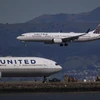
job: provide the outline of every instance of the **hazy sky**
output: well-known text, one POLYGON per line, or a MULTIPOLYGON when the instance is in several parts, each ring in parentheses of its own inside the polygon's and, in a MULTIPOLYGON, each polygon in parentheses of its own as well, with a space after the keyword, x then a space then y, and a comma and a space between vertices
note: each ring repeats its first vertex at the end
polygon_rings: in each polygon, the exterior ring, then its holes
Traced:
POLYGON ((92 10, 98 7, 100 7, 100 0, 0 0, 0 23, 18 23, 22 22, 23 23, 30 20, 43 14, 49 14, 66 13, 74 13, 87 12, 92 10))

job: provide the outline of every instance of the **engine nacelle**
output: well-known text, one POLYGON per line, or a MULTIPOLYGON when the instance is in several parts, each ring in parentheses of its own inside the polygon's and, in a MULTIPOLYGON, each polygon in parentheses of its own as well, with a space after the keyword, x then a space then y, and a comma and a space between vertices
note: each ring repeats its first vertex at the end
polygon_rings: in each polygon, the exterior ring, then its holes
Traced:
POLYGON ((52 42, 55 43, 62 43, 62 39, 53 39, 52 42))

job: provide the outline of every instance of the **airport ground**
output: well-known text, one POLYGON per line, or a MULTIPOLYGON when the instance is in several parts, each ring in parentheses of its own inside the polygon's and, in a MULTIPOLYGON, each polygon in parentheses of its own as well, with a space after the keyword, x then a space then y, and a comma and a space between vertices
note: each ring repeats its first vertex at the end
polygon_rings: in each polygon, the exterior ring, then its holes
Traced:
POLYGON ((42 92, 46 93, 49 92, 47 93, 52 92, 95 92, 100 91, 100 82, 48 82, 44 83, 40 82, 26 81, 27 82, 23 81, 25 82, 0 82, 0 93, 15 93, 13 92, 17 93, 15 92, 21 93, 25 93, 29 92, 36 93, 44 93, 42 92))

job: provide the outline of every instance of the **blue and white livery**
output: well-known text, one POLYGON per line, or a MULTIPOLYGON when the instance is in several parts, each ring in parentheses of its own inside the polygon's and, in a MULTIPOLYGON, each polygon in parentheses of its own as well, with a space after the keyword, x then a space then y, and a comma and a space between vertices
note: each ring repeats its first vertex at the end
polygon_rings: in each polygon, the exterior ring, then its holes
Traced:
POLYGON ((86 33, 76 33, 72 32, 68 33, 60 32, 62 33, 58 32, 35 32, 25 33, 20 36, 19 36, 16 38, 24 43, 29 42, 44 42, 46 44, 60 44, 60 46, 67 46, 69 42, 80 42, 91 41, 100 39, 100 25, 98 25, 98 27, 93 31, 89 32, 90 28, 89 31, 88 29, 86 33))
POLYGON ((49 76, 58 72, 63 68, 54 61, 48 59, 37 57, 0 57, 0 73, 1 77, 45 77, 49 76))

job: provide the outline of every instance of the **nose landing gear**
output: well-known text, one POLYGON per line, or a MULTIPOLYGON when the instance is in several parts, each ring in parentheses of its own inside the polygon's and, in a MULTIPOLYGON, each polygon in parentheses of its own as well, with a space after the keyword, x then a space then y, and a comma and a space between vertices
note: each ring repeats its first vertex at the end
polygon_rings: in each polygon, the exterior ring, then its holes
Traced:
POLYGON ((26 42, 24 41, 21 42, 24 43, 25 46, 27 46, 26 42))

